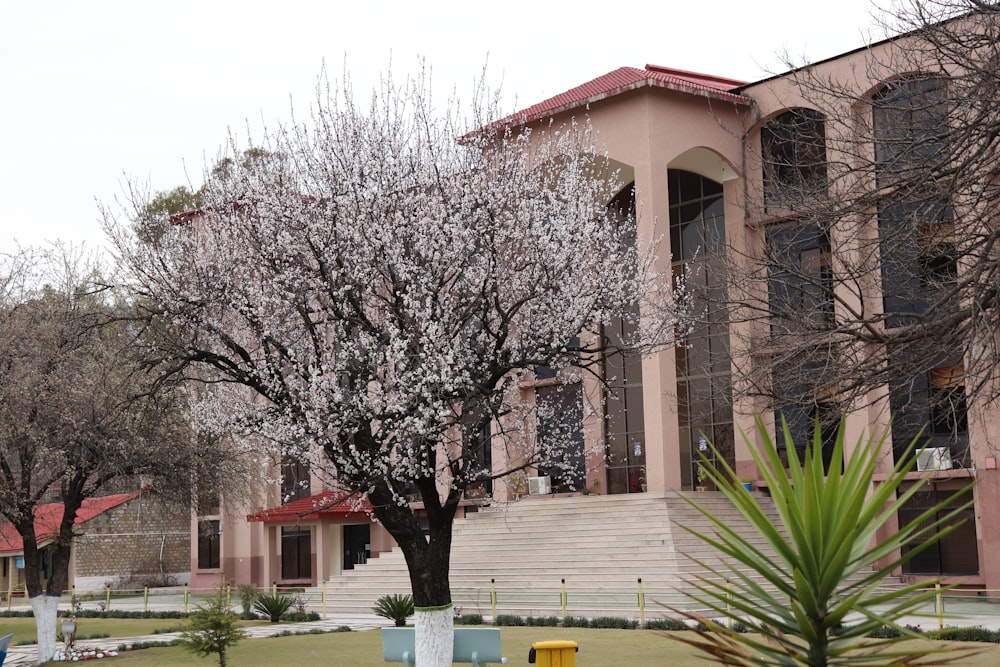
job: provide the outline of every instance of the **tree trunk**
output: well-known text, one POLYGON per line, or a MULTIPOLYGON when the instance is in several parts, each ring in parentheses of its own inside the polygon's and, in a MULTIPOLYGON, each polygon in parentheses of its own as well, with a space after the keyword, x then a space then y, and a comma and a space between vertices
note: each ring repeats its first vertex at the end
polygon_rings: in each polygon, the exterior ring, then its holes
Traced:
POLYGON ((451 667, 453 656, 453 627, 454 617, 452 604, 439 608, 416 608, 415 615, 415 654, 418 658, 421 667, 451 667))
POLYGON ((31 597, 30 601, 35 618, 38 638, 38 655, 37 664, 41 664, 51 660, 54 656, 56 649, 56 629, 58 608, 60 597, 46 594, 31 597))
POLYGON ((415 608, 415 645, 417 659, 421 667, 448 667, 452 664, 453 650, 453 613, 449 578, 453 520, 459 494, 450 495, 444 506, 437 502, 437 497, 427 492, 422 493, 429 520, 429 533, 425 536, 410 508, 399 506, 377 488, 368 493, 377 517, 394 538, 402 551, 407 563, 415 608))

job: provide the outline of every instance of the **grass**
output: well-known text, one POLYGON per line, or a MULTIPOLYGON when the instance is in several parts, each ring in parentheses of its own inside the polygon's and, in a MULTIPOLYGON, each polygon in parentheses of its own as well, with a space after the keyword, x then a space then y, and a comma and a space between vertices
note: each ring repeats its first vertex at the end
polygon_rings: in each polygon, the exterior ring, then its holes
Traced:
MULTIPOLYGON (((712 664, 681 643, 668 638, 665 633, 655 631, 520 627, 506 627, 501 630, 504 654, 511 665, 527 664, 528 649, 534 641, 565 639, 577 641, 580 647, 577 657, 577 667, 657 667, 667 664, 682 667, 712 664)), ((227 653, 231 665, 242 667, 267 666, 289 663, 293 655, 296 667, 385 667, 382 657, 380 634, 374 631, 253 639, 243 640, 227 653)), ((178 646, 123 653, 110 664, 125 667, 211 667, 215 662, 201 658, 178 646)), ((1000 663, 1000 645, 960 644, 982 650, 979 654, 954 664, 963 667, 994 667, 1000 663)))
MULTIPOLYGON (((179 629, 187 624, 187 619, 123 619, 79 618, 77 631, 77 635, 109 634, 112 638, 150 635, 155 630, 179 629)), ((0 618, 0 636, 12 631, 15 635, 14 643, 26 640, 37 640, 35 619, 31 617, 15 617, 13 618, 0 618)), ((267 621, 240 621, 239 626, 244 627, 256 625, 267 625, 267 621)), ((61 626, 57 622, 57 629, 61 626)), ((104 640, 93 640, 99 642, 104 640)))

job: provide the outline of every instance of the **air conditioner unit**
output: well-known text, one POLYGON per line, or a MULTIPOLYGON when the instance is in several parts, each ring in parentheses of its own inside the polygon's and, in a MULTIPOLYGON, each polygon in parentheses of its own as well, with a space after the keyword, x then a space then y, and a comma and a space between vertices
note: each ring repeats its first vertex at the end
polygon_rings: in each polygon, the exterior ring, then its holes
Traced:
POLYGON ((948 447, 927 447, 920 450, 917 455, 917 471, 951 470, 952 464, 950 451, 948 447))
POLYGON ((551 478, 548 476, 541 476, 539 477, 533 477, 528 479, 528 489, 530 495, 543 495, 551 493, 551 478))

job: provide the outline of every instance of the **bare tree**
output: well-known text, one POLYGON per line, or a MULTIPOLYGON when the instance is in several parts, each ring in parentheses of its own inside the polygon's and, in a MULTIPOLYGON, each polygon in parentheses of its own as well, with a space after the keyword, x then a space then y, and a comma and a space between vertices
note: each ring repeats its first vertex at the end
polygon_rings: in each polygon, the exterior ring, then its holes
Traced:
POLYGON ((237 166, 205 185, 201 218, 145 245, 109 216, 109 229, 134 276, 137 292, 156 309, 151 315, 191 329, 187 347, 164 351, 179 364, 197 363, 204 379, 218 380, 216 395, 244 432, 265 436, 289 450, 322 450, 338 486, 368 497, 376 516, 405 553, 416 606, 417 648, 422 665, 450 665, 452 647, 449 572, 452 525, 464 488, 560 457, 560 438, 549 438, 540 448, 524 427, 532 409, 517 387, 536 366, 593 368, 604 346, 600 323, 625 319, 637 327, 641 307, 643 336, 626 342, 647 351, 672 342, 678 311, 672 284, 656 275, 657 257, 636 245, 633 219, 608 213, 607 206, 620 186, 593 145, 586 127, 568 126, 532 133, 494 122, 493 104, 479 95, 463 120, 457 101, 436 111, 423 77, 400 85, 389 79, 364 107, 349 92, 321 95, 309 124, 273 133, 263 147, 268 158, 237 166), (406 498, 417 493, 427 520, 427 533, 406 498), (483 447, 506 453, 487 465, 483 447))
POLYGON ((126 316, 127 309, 106 287, 96 266, 78 251, 58 247, 47 252, 26 250, 0 260, 0 516, 11 522, 23 541, 26 590, 38 622, 39 663, 51 659, 55 649, 57 604, 67 585, 75 518, 86 499, 169 479, 159 487, 165 498, 173 493, 182 502, 190 503, 189 489, 196 468, 218 465, 226 459, 221 454, 211 461, 214 449, 196 445, 186 424, 186 396, 160 381, 145 365, 148 346, 126 316), (54 535, 36 533, 37 507, 46 502, 61 502, 63 515, 54 535))
POLYGON ((755 362, 737 365, 744 373, 734 384, 755 400, 755 410, 775 409, 789 419, 800 436, 809 432, 817 415, 831 438, 842 413, 881 404, 893 414, 894 444, 904 446, 925 426, 934 443, 951 447, 953 456, 966 457, 967 402, 986 406, 1000 396, 997 383, 1000 268, 998 212, 1000 205, 1000 6, 975 0, 907 0, 882 14, 887 32, 898 36, 832 60, 798 68, 743 89, 747 94, 767 101, 766 117, 751 118, 746 138, 747 164, 760 167, 761 180, 750 174, 747 203, 751 242, 748 251, 732 249, 732 322, 744 336, 740 350, 755 362))

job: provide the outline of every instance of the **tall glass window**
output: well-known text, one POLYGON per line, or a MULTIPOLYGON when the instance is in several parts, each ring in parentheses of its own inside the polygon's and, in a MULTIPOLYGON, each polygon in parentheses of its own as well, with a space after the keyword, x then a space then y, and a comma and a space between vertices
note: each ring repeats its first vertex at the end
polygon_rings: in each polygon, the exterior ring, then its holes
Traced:
POLYGON ((686 265, 691 269, 687 284, 696 299, 695 312, 703 313, 680 348, 675 349, 682 485, 691 487, 696 477, 697 450, 706 450, 709 440, 730 464, 734 465, 734 438, 728 316, 726 309, 725 226, 722 184, 688 171, 669 170, 670 237, 675 275, 681 275, 686 265))
MULTIPOLYGON (((634 321, 638 316, 638 306, 634 306, 630 321, 619 319, 604 325, 604 337, 610 351, 604 358, 605 397, 605 428, 608 486, 608 493, 637 493, 645 490, 646 443, 644 425, 643 386, 641 357, 638 353, 620 351, 636 333, 634 321)), ((609 204, 609 214, 618 216, 621 224, 634 224, 635 203, 634 184, 630 184, 609 204)))

